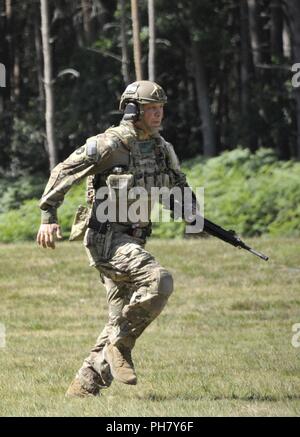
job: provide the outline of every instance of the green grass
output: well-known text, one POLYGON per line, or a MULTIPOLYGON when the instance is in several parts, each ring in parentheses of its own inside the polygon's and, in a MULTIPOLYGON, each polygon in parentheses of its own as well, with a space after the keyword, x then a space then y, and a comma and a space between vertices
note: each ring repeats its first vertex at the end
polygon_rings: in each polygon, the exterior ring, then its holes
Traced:
POLYGON ((292 325, 300 322, 300 239, 264 239, 246 241, 272 257, 268 263, 214 239, 160 241, 152 240, 148 246, 164 266, 171 270, 175 279, 175 290, 162 314, 154 321, 137 342, 133 355, 139 380, 138 386, 130 387, 116 382, 98 398, 69 400, 64 397, 65 391, 106 321, 107 311, 104 289, 98 279, 97 272, 88 266, 86 255, 80 243, 60 243, 55 251, 38 249, 33 242, 0 246, 0 282, 1 304, 0 322, 6 325, 6 347, 0 350, 0 416, 273 416, 294 416, 300 414, 300 349, 292 346, 292 325))

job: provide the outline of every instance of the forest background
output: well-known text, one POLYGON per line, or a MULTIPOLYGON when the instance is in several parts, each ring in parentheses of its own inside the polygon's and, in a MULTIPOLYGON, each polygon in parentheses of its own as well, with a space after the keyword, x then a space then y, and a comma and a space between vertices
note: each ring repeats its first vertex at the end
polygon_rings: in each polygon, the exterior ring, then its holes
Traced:
MULTIPOLYGON (((300 54, 300 3, 296 0, 202 0, 196 1, 130 0, 0 0, 0 61, 2 77, 0 92, 0 240, 5 242, 33 238, 38 224, 37 202, 49 175, 49 171, 89 137, 119 123, 121 116, 117 108, 120 96, 126 85, 136 79, 150 79, 162 84, 168 96, 163 136, 172 142, 191 183, 206 186, 206 210, 210 218, 236 227, 239 232, 248 235, 273 234, 300 235, 300 219, 299 161, 300 153, 300 90, 299 86, 300 54)), ((69 228, 75 205, 83 201, 83 186, 75 189, 61 217, 65 230, 69 228)), ((180 225, 174 224, 173 228, 160 228, 156 235, 167 236, 178 235, 180 225)))

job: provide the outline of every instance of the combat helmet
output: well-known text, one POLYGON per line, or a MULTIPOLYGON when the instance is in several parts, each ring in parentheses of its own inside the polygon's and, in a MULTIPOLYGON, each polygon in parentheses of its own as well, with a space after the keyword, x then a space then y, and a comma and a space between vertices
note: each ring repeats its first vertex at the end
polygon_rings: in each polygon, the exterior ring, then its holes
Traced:
POLYGON ((139 105, 151 103, 160 103, 164 104, 167 103, 167 97, 162 87, 156 83, 151 81, 145 80, 134 82, 128 85, 121 97, 119 107, 120 111, 124 111, 127 104, 131 102, 139 105))

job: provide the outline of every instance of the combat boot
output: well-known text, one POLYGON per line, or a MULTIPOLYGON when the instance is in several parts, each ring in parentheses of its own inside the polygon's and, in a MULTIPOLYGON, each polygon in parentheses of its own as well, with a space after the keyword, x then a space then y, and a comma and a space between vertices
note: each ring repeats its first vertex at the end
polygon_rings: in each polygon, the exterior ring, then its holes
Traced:
POLYGON ((100 391, 98 387, 92 388, 94 389, 89 390, 84 386, 78 377, 75 377, 75 378, 70 385, 65 395, 67 397, 77 397, 81 398, 88 397, 98 396, 100 395, 100 391))
POLYGON ((111 373, 114 378, 120 382, 127 384, 133 385, 137 384, 137 377, 134 368, 133 362, 131 356, 131 349, 121 345, 117 347, 111 344, 105 346, 104 352, 104 356, 106 360, 110 366, 111 373))

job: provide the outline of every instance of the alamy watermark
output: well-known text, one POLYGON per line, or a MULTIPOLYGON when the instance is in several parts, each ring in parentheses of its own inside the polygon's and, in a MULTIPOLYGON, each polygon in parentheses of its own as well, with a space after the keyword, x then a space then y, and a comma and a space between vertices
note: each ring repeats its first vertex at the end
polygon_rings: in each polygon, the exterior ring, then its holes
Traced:
POLYGON ((6 87, 6 69, 4 64, 0 63, 0 87, 6 87))
POLYGON ((6 336, 5 325, 1 323, 0 324, 0 348, 5 348, 6 344, 6 336))
POLYGON ((297 348, 300 347, 300 323, 296 323, 292 326, 292 330, 295 334, 292 337, 292 338, 291 342, 293 347, 297 348))
POLYGON ((296 72, 295 73, 292 78, 292 85, 295 89, 296 88, 300 87, 300 63, 294 63, 291 68, 292 72, 296 72))
POLYGON ((122 175, 124 176, 109 182, 108 186, 100 187, 96 193, 96 201, 98 204, 96 211, 96 217, 99 223, 111 222, 126 223, 144 223, 149 221, 151 215, 151 222, 169 222, 173 218, 177 221, 185 221, 187 234, 199 233, 203 231, 204 221, 204 187, 197 187, 194 194, 190 187, 181 188, 176 186, 170 189, 166 187, 152 187, 148 190, 143 187, 136 187, 128 188, 128 182, 130 175, 122 175), (160 210, 154 208, 159 203, 163 204, 164 209, 160 210), (172 217, 168 211, 172 211, 172 217))

